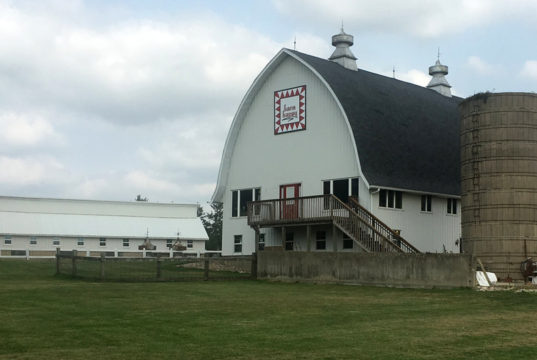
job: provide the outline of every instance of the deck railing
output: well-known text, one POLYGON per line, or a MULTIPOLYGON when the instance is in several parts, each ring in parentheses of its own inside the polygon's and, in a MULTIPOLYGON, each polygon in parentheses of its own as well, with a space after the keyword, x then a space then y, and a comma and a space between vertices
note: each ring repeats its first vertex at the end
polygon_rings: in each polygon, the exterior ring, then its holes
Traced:
POLYGON ((370 224, 378 231, 385 236, 389 238, 405 252, 408 253, 420 253, 420 251, 402 237, 396 232, 372 214, 366 209, 361 205, 358 202, 355 198, 349 197, 349 205, 360 218, 364 221, 370 224))
MULTIPOLYGON (((398 247, 399 237, 393 237, 395 233, 381 222, 370 222, 365 214, 359 214, 334 195, 320 195, 287 199, 277 199, 258 201, 248 203, 248 224, 253 227, 273 226, 303 223, 332 223, 351 238, 362 248, 366 251, 375 252, 415 252, 413 247, 398 247)), ((361 207, 360 212, 367 211, 361 207)))

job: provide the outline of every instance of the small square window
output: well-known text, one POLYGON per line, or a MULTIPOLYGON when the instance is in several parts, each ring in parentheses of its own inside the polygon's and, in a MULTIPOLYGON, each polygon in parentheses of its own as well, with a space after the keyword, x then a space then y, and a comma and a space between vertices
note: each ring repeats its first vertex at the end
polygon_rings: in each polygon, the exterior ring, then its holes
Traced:
POLYGON ((316 249, 319 250, 325 250, 326 248, 326 232, 324 231, 317 231, 316 234, 316 249))
POLYGON ((4 243, 6 245, 10 245, 12 244, 12 240, 11 236, 5 236, 4 243))
POLYGON ((36 245, 37 243, 37 238, 35 237, 31 237, 30 240, 30 245, 36 245))
POLYGON ((60 246, 60 239, 58 238, 53 238, 53 246, 60 246))
POLYGON ((193 248, 193 240, 187 240, 187 248, 193 248))
POLYGON ((99 241, 99 246, 106 246, 106 238, 100 238, 99 241))
POLYGON ((80 238, 82 237, 78 238, 77 243, 78 246, 84 246, 85 243, 84 238, 80 238))
POLYGON ((242 235, 234 235, 234 252, 237 253, 241 253, 242 251, 242 235))
POLYGON ((130 239, 126 238, 124 238, 123 241, 123 247, 129 247, 130 245, 130 239))

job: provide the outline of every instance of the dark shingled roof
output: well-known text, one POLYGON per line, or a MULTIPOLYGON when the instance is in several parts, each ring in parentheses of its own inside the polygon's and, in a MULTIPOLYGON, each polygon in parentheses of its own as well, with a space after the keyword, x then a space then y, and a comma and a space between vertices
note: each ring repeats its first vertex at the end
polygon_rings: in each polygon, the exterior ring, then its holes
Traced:
POLYGON ((314 68, 327 82, 338 98, 347 116, 353 131, 363 173, 371 186, 388 187, 430 193, 453 195, 460 195, 460 129, 458 105, 463 99, 456 97, 448 98, 430 89, 362 70, 353 71, 333 62, 290 50, 314 68))

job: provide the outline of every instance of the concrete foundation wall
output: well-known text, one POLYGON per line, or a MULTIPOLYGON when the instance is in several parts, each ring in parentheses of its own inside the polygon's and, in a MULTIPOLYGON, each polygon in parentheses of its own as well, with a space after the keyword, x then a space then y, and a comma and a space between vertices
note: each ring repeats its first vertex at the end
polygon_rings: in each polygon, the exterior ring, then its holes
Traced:
POLYGON ((402 254, 382 253, 374 254, 352 253, 327 253, 279 251, 264 251, 258 253, 258 278, 273 280, 342 283, 382 286, 409 287, 474 287, 474 260, 471 255, 463 254, 402 254))

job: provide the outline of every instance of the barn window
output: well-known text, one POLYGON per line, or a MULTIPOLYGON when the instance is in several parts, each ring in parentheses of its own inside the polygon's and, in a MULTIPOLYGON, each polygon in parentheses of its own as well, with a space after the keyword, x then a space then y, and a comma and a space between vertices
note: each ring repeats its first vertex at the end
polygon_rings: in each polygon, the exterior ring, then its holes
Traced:
POLYGON ((447 213, 450 214, 457 214, 457 199, 447 199, 447 213))
MULTIPOLYGON (((255 199, 255 201, 259 201, 261 198, 261 188, 250 188, 252 189, 232 190, 232 217, 247 216, 247 204, 255 199)), ((259 213, 259 208, 255 208, 255 214, 258 215, 259 213)))
POLYGON ((379 192, 379 207, 385 207, 389 208, 402 209, 402 192, 400 191, 389 190, 381 189, 379 192))
POLYGON ((80 246, 84 246, 84 238, 80 237, 77 239, 77 245, 80 246))
POLYGON ((324 231, 317 231, 316 234, 316 249, 319 250, 325 250, 326 248, 326 232, 324 231))
POLYGON ((293 250, 294 248, 294 233, 290 232, 288 232, 286 233, 285 244, 285 250, 293 250))
POLYGON ((261 233, 260 232, 259 237, 258 250, 263 251, 265 247, 265 234, 261 233))
POLYGON ((424 212, 432 212, 432 196, 430 195, 422 195, 421 198, 421 211, 424 212))
POLYGON ((234 235, 234 253, 241 253, 242 251, 242 235, 234 235))
MULTIPOLYGON (((323 181, 323 195, 332 194, 339 198, 342 202, 347 203, 349 195, 358 199, 358 178, 345 178, 347 179, 327 180, 323 181)), ((325 208, 329 207, 326 201, 325 208)))
POLYGON ((353 249, 354 243, 352 239, 347 236, 349 235, 343 234, 343 249, 353 249))

